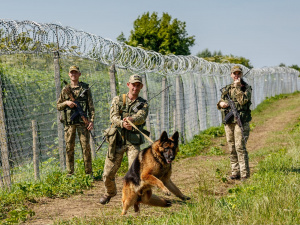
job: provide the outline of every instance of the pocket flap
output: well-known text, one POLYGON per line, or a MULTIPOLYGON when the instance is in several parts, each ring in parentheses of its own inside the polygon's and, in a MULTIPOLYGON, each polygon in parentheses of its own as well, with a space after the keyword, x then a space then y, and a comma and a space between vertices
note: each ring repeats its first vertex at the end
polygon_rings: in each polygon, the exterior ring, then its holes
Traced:
POLYGON ((117 128, 116 128, 110 127, 112 128, 106 128, 108 129, 104 130, 103 134, 105 135, 103 136, 110 136, 114 135, 117 131, 117 128))

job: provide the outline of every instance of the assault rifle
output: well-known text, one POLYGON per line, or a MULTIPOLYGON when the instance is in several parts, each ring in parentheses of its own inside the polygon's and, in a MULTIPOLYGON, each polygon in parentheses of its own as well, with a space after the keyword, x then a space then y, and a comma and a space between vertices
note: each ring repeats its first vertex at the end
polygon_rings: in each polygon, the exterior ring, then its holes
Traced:
POLYGON ((144 102, 140 102, 133 107, 132 109, 135 113, 136 112, 144 107, 145 104, 149 102, 154 98, 163 92, 167 89, 173 85, 170 85, 164 89, 157 94, 153 96, 153 97, 148 100, 145 101, 147 102, 142 103, 144 102))
POLYGON ((97 82, 94 82, 91 86, 90 85, 88 89, 84 89, 80 95, 80 97, 83 97, 85 93, 89 90, 90 90, 90 88, 97 82))
POLYGON ((101 148, 104 143, 106 139, 106 136, 103 136, 102 140, 100 144, 97 148, 95 152, 97 153, 100 148, 101 148))
MULTIPOLYGON (((228 101, 229 106, 231 110, 230 111, 225 117, 225 124, 233 115, 237 123, 241 130, 242 136, 245 142, 245 144, 247 143, 246 139, 244 135, 244 130, 239 113, 235 105, 234 101, 230 98, 228 90, 227 93, 225 95, 228 101)), ((223 95, 225 87, 220 89, 220 90, 223 95)))
MULTIPOLYGON (((235 105, 234 101, 230 98, 228 90, 225 94, 225 87, 220 89, 221 93, 224 94, 228 101, 229 106, 231 110, 226 115, 224 119, 225 120, 225 124, 233 115, 237 123, 241 130, 242 136, 245 142, 245 144, 247 143, 246 139, 244 135, 244 130, 239 113, 235 105)), ((251 69, 246 72, 244 76, 248 73, 249 73, 251 69)))
POLYGON ((89 125, 89 120, 88 122, 87 116, 84 112, 80 104, 75 98, 72 90, 70 85, 65 81, 64 82, 66 85, 65 90, 71 101, 75 103, 77 105, 75 109, 75 112, 72 114, 70 119, 73 121, 77 116, 80 116, 84 123, 86 127, 89 125))
MULTIPOLYGON (((170 85, 164 89, 157 94, 155 95, 147 101, 143 103, 144 102, 140 102, 133 107, 132 109, 135 113, 136 112, 144 107, 144 105, 154 98, 167 89, 173 85, 170 85)), ((104 143, 106 139, 106 137, 104 134, 101 144, 99 146, 96 150, 96 152, 101 148, 104 143)), ((111 127, 112 129, 112 126, 111 127)))
MULTIPOLYGON (((77 106, 75 107, 75 111, 71 116, 71 121, 73 121, 76 117, 80 116, 84 123, 87 128, 89 124, 89 121, 79 102, 75 99, 73 92, 70 85, 65 81, 63 82, 67 85, 66 86, 65 90, 69 97, 71 101, 75 103, 77 106)), ((95 136, 89 129, 89 133, 90 133, 93 140, 96 145, 97 143, 95 137, 95 136)), ((80 94, 81 98, 83 96, 82 93, 80 94)), ((86 92, 89 89, 85 89, 86 92)), ((101 146, 103 144, 102 142, 101 146)))

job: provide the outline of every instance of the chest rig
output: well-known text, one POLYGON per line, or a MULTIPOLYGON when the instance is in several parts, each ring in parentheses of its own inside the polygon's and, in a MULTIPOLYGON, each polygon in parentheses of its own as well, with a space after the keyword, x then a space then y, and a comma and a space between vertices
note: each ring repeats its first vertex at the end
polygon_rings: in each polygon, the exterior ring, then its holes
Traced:
MULTIPOLYGON (((123 94, 120 98, 119 105, 120 109, 119 114, 121 116, 121 120, 123 120, 123 118, 132 116, 138 112, 138 111, 139 110, 134 107, 141 102, 145 103, 146 102, 143 98, 139 97, 133 102, 129 103, 128 98, 126 94, 123 94)), ((145 141, 143 135, 141 135, 139 131, 133 128, 131 129, 133 130, 122 129, 121 132, 123 139, 123 144, 127 144, 138 145, 143 144, 145 141)), ((138 129, 142 130, 145 124, 145 123, 141 125, 137 125, 138 129)))
MULTIPOLYGON (((76 101, 79 102, 80 105, 84 113, 87 115, 88 105, 88 99, 87 92, 82 96, 79 95, 84 91, 84 90, 89 88, 89 85, 85 83, 81 82, 79 84, 79 88, 74 90, 74 88, 72 88, 73 94, 76 101)), ((63 115, 64 113, 64 121, 65 125, 70 125, 84 123, 80 116, 78 116, 72 120, 71 119, 72 115, 74 114, 76 109, 74 108, 70 108, 68 105, 64 110, 63 115)), ((71 100, 68 94, 66 92, 64 95, 64 99, 67 100, 71 100)))
MULTIPOLYGON (((236 108, 238 111, 240 115, 242 122, 243 123, 251 121, 252 117, 251 116, 251 112, 250 107, 252 103, 250 99, 246 104, 242 105, 239 104, 236 97, 234 90, 232 87, 231 83, 230 85, 225 86, 225 92, 228 92, 231 99, 234 101, 236 108)), ((226 123, 225 118, 228 113, 230 112, 230 108, 228 107, 229 108, 221 109, 222 119, 222 121, 225 125, 226 123)), ((243 86, 242 87, 242 91, 245 92, 248 87, 249 87, 247 83, 243 81, 242 82, 243 86)), ((233 116, 226 122, 229 123, 236 123, 236 121, 234 117, 233 116)), ((222 97, 223 98, 224 98, 223 94, 222 97)))

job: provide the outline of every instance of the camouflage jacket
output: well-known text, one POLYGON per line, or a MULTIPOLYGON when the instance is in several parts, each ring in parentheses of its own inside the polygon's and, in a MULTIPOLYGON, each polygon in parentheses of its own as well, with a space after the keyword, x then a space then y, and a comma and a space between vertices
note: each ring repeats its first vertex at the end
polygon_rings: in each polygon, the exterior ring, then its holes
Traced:
MULTIPOLYGON (((89 88, 89 85, 83 82, 79 82, 78 86, 72 87, 71 88, 74 95, 75 100, 77 100, 80 104, 84 112, 86 113, 89 120, 93 122, 94 120, 95 115, 95 111, 91 92, 89 88), (83 97, 80 97, 80 94, 86 89, 88 89, 85 93, 83 97)), ((71 100, 67 93, 65 92, 66 87, 64 87, 61 92, 60 96, 57 102, 57 108, 59 111, 63 111, 62 117, 63 116, 64 123, 70 124, 83 123, 83 122, 79 115, 74 121, 70 121, 71 115, 76 111, 75 106, 74 108, 70 108, 66 103, 66 101, 71 100)))
MULTIPOLYGON (((222 119, 223 123, 225 123, 224 119, 226 115, 230 110, 230 106, 224 109, 220 107, 220 102, 225 102, 227 103, 228 101, 225 95, 227 93, 229 93, 230 98, 234 101, 236 107, 240 115, 242 123, 248 122, 252 120, 250 107, 251 103, 252 88, 247 83, 242 80, 241 84, 243 85, 235 87, 233 83, 225 87, 225 90, 221 96, 221 100, 217 103, 217 107, 220 111, 221 109, 222 119)), ((227 123, 236 123, 234 116, 232 116, 227 123)))
POLYGON ((125 96, 125 103, 123 100, 123 96, 117 96, 113 98, 110 111, 110 119, 112 123, 117 127, 118 132, 118 136, 116 139, 117 145, 126 145, 124 144, 139 145, 145 143, 144 136, 140 132, 134 129, 130 130, 123 129, 123 118, 130 116, 133 120, 132 121, 137 127, 140 131, 145 132, 143 129, 148 113, 149 106, 143 98, 139 97, 132 102, 129 98, 127 93, 125 96), (133 111, 134 106, 141 102, 144 103, 144 106, 136 112, 133 111))
POLYGON ((125 100, 126 98, 126 101, 124 105, 123 102, 122 96, 117 96, 113 98, 110 111, 110 119, 111 121, 115 126, 123 128, 122 122, 125 117, 131 116, 133 120, 133 124, 138 125, 143 125, 145 122, 148 115, 148 111, 149 107, 147 103, 145 104, 144 104, 143 108, 139 110, 135 113, 132 109, 137 103, 141 102, 145 103, 147 101, 140 97, 139 97, 133 101, 130 100, 127 92, 125 100))

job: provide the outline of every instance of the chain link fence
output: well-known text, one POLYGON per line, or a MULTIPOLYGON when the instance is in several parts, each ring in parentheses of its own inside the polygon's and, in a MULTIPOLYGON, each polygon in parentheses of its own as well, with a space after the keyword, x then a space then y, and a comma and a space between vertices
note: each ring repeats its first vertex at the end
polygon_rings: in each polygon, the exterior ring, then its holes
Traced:
MULTIPOLYGON (((56 109, 56 101, 64 80, 68 80, 68 69, 70 65, 75 64, 79 66, 82 73, 81 80, 92 85, 92 93, 96 111, 94 134, 96 138, 96 143, 91 142, 94 156, 104 157, 106 150, 105 144, 96 155, 95 149, 102 139, 102 131, 110 125, 109 118, 109 111, 112 98, 115 94, 127 93, 128 89, 126 84, 131 73, 138 73, 142 75, 145 85, 141 94, 144 98, 149 99, 167 87, 171 86, 149 102, 150 110, 146 125, 151 134, 151 139, 157 139, 164 130, 171 134, 177 130, 181 133, 181 142, 190 141, 199 132, 213 126, 219 126, 221 122, 221 116, 216 106, 221 94, 220 89, 231 82, 230 73, 231 64, 221 64, 209 62, 195 56, 188 56, 162 55, 155 52, 133 47, 106 39, 92 34, 56 24, 42 24, 31 21, 16 21, 0 20, 0 78, 1 83, 0 126, 1 154, 0 185, 9 185, 13 182, 35 179, 33 170, 35 164, 39 164, 39 177, 56 168, 64 169, 64 155, 63 128, 59 120, 59 114, 56 109), (36 151, 38 162, 32 162, 36 151)), ((253 68, 244 79, 253 87, 252 104, 252 110, 265 99, 280 94, 294 92, 300 90, 299 71, 284 67, 253 68)), ((250 70, 242 65, 244 73, 250 70)))

